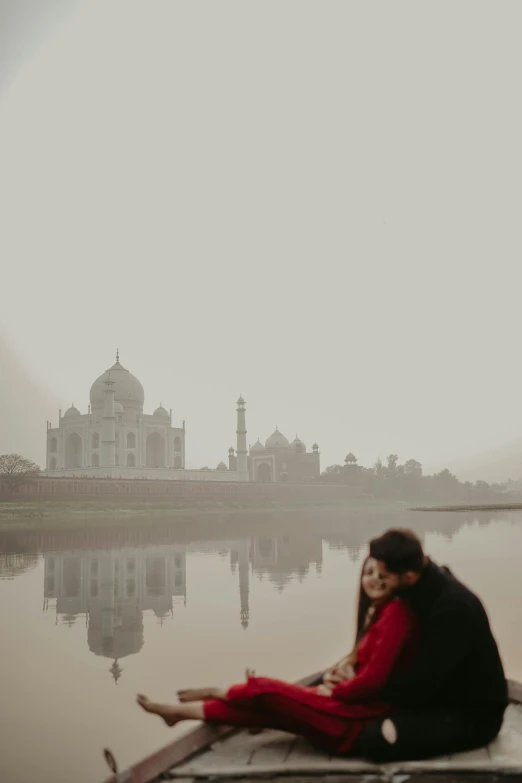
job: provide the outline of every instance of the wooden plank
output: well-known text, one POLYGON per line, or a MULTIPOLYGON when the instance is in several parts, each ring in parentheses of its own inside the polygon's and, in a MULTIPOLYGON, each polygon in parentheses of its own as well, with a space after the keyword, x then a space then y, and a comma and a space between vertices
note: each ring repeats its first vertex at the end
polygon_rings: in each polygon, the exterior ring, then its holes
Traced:
POLYGON ((327 769, 328 769, 328 774, 338 774, 339 772, 352 773, 366 772, 367 774, 376 773, 382 770, 382 765, 377 765, 362 758, 350 757, 330 757, 327 769))
POLYGON ((209 746, 219 738, 237 731, 229 727, 212 726, 208 724, 202 723, 182 737, 159 750, 155 753, 127 769, 116 773, 106 780, 106 783, 148 783, 171 767, 176 765, 203 749, 209 746))
MULTIPOLYGON (((326 778, 327 783, 377 783, 377 781, 384 781, 384 778, 373 776, 347 774, 349 775, 334 775, 326 778)), ((270 779, 271 783, 311 783, 315 778, 304 774, 303 775, 277 776, 270 779)), ((258 783, 259 778, 245 777, 240 783, 253 783, 254 779, 258 783)), ((224 779, 219 783, 229 783, 229 779, 224 779)), ((395 783, 404 783, 404 781, 397 780, 395 783)), ((487 783, 482 778, 481 783, 487 783)), ((177 783, 182 783, 180 778, 177 783)), ((386 782, 391 783, 391 781, 386 782)))
POLYGON ((227 739, 216 746, 216 751, 227 755, 229 746, 236 747, 241 746, 248 750, 249 757, 252 757, 254 753, 264 747, 264 746, 273 742, 278 742, 294 738, 294 736, 282 731, 266 729, 262 733, 250 735, 246 730, 241 732, 231 739, 227 739))
POLYGON ((174 767, 181 773, 189 775, 194 774, 200 774, 214 770, 218 770, 223 766, 228 767, 235 764, 242 766, 249 763, 252 753, 250 749, 242 743, 230 748, 224 743, 222 748, 216 750, 212 749, 199 753, 195 756, 182 764, 174 767))
POLYGON ((509 697, 511 701, 517 703, 522 704, 522 683, 514 680, 508 680, 508 689, 509 697))
POLYGON ((381 765, 387 767, 389 774, 395 773, 399 774, 410 774, 422 772, 425 773, 435 773, 440 774, 449 772, 453 769, 452 762, 452 756, 446 755, 426 760, 396 762, 395 764, 381 765))
MULTIPOLYGON (((321 779, 321 783, 516 783, 520 783, 520 777, 508 775, 484 775, 480 773, 460 773, 448 774, 447 772, 431 774, 417 773, 410 775, 397 774, 390 777, 384 771, 380 774, 354 773, 349 773, 330 775, 321 779)), ((285 775, 267 776, 271 783, 311 783, 319 777, 303 773, 299 775, 285 775)), ((259 783, 262 777, 241 777, 241 783, 259 783)), ((237 778, 220 778, 220 783, 229 783, 238 779, 237 778)), ((196 783, 190 779, 185 781, 181 778, 176 778, 177 783, 196 783)))
POLYGON ((251 764, 251 760, 257 751, 261 751, 267 744, 285 742, 289 743, 293 741, 293 736, 282 732, 268 730, 258 735, 249 735, 244 731, 228 740, 213 745, 211 749, 176 767, 176 773, 188 776, 197 775, 201 776, 219 774, 223 768, 227 769, 234 766, 245 767, 251 764))
POLYGON ((301 737, 295 737, 292 744, 290 751, 285 761, 285 769, 295 763, 299 764, 308 761, 316 761, 328 759, 328 755, 322 752, 301 737))
POLYGON ((268 741, 260 745, 251 756, 250 763, 251 767, 262 767, 268 765, 279 765, 281 768, 285 763, 295 739, 294 735, 281 732, 281 737, 273 737, 268 741))
POLYGON ((449 758, 449 763, 452 769, 456 770, 460 769, 464 769, 468 770, 477 767, 490 768, 490 755, 486 747, 482 747, 474 750, 451 755, 449 758))
POLYGON ((489 751, 491 762, 495 767, 502 768, 518 765, 522 768, 522 706, 513 704, 506 711, 502 728, 498 736, 489 746, 489 751))
MULTIPOLYGON (((465 773, 460 772, 450 773, 446 772, 442 773, 427 774, 420 772, 407 776, 407 783, 507 783, 511 783, 511 781, 519 783, 520 779, 517 775, 511 776, 499 776, 489 774, 485 775, 480 773, 465 773)), ((405 783, 405 776, 395 776, 390 779, 390 783, 405 783)))
MULTIPOLYGON (((238 733, 238 729, 234 727, 218 726, 203 723, 192 730, 182 737, 165 746, 160 750, 128 768, 107 778, 105 783, 150 783, 158 776, 208 747, 218 739, 238 733)), ((322 672, 316 672, 297 681, 297 683, 305 686, 317 679, 322 672)))
POLYGON ((503 725, 501 731, 505 728, 522 730, 522 705, 516 704, 512 704, 508 706, 505 712, 503 725))
MULTIPOLYGON (((376 771, 383 769, 362 760, 343 758, 331 759, 318 753, 317 758, 310 746, 306 752, 302 743, 298 745, 287 735, 287 739, 275 745, 268 743, 270 732, 254 735, 232 728, 201 724, 187 734, 130 768, 109 778, 106 783, 150 783, 163 772, 170 770, 175 778, 190 777, 193 768, 208 769, 215 763, 219 763, 219 777, 246 777, 256 769, 255 775, 300 774, 335 774, 376 771), (203 754, 191 764, 178 767, 210 746, 219 739, 224 740, 218 753, 214 748, 210 754, 203 754), (248 747, 252 748, 253 739, 255 748, 248 763, 244 763, 248 747), (227 751, 225 739, 236 735, 233 745, 227 751), (299 753, 294 753, 299 747, 303 757, 299 760, 299 753), (232 758, 237 763, 231 765, 232 758)), ((499 771, 504 774, 518 770, 522 776, 522 705, 511 704, 506 713, 505 721, 501 734, 490 747, 489 768, 484 758, 461 755, 461 760, 456 762, 459 770, 470 769, 499 771)), ((393 771, 402 770, 407 773, 446 770, 451 771, 452 760, 444 757, 430 762, 405 762, 398 767, 394 764, 393 771)), ((509 681, 510 696, 513 701, 522 701, 522 684, 509 681)), ((306 685, 315 680, 319 674, 314 674, 301 680, 300 684, 306 685)))
POLYGON ((369 764, 357 759, 344 759, 344 766, 340 765, 333 770, 330 764, 329 757, 325 756, 323 760, 318 762, 306 761, 286 766, 279 763, 270 763, 260 764, 256 766, 252 765, 223 767, 219 769, 219 773, 215 775, 209 771, 202 775, 190 775, 187 769, 183 775, 175 768, 169 771, 169 775, 176 779, 190 777, 207 779, 215 777, 223 781, 227 779, 270 778, 284 776, 286 780, 288 775, 297 776, 304 775, 308 777, 321 777, 333 775, 334 777, 344 773, 351 775, 356 773, 373 774, 379 773, 383 768, 375 767, 369 768, 369 764))
POLYGON ((201 757, 210 756, 211 752, 215 756, 219 756, 223 758, 235 756, 239 750, 243 750, 250 757, 255 750, 263 743, 263 735, 251 735, 244 731, 240 731, 233 736, 213 744, 209 750, 201 754, 201 757))

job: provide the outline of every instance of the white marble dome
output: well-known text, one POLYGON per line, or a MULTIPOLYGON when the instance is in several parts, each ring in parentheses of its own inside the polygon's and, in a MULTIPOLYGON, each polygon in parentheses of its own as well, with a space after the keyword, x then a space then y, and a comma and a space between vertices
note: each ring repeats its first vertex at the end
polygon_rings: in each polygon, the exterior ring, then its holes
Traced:
POLYGON ((265 451, 265 448, 258 438, 258 440, 251 446, 250 451, 252 453, 265 451))
POLYGON ((267 440, 265 444, 266 449, 281 448, 289 448, 289 442, 287 438, 276 428, 274 432, 267 440))
POLYGON ((154 411, 153 415, 158 418, 161 418, 166 420, 170 419, 170 417, 168 412, 160 403, 160 406, 154 411))
POLYGON ((122 414, 124 413, 124 409, 120 402, 115 402, 114 407, 114 412, 117 414, 122 414))
POLYGON ((81 414, 79 410, 73 405, 71 405, 71 407, 65 411, 63 418, 75 418, 81 416, 81 414))
POLYGON ((114 381, 115 401, 121 403, 124 408, 142 411, 144 402, 144 390, 142 385, 139 380, 120 364, 119 359, 112 367, 97 378, 91 387, 90 394, 90 402, 93 410, 103 408, 104 402, 105 381, 109 380, 114 381))

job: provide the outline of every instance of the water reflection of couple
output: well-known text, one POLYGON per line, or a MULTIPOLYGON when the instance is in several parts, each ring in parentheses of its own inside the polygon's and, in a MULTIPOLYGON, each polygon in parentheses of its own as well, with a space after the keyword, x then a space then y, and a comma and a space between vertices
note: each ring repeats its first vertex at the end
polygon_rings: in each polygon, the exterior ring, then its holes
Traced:
POLYGON ((376 761, 419 759, 481 747, 492 741, 500 729, 507 702, 507 686, 497 646, 481 601, 445 568, 441 568, 424 555, 419 539, 409 531, 391 530, 370 542, 370 554, 362 568, 355 644, 353 651, 328 671, 315 686, 304 687, 247 673, 247 680, 224 691, 213 687, 180 691, 180 705, 159 705, 140 695, 137 700, 146 711, 160 715, 170 726, 187 718, 234 726, 275 728, 303 736, 330 753, 360 755, 376 761))

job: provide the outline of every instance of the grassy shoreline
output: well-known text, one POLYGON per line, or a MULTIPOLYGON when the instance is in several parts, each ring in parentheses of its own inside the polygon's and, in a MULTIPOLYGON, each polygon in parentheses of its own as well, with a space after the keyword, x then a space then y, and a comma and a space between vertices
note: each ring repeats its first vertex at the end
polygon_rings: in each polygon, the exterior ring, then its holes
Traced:
POLYGON ((109 522, 111 526, 185 522, 192 518, 203 517, 209 520, 225 515, 282 514, 299 514, 299 512, 378 513, 407 510, 409 504, 404 501, 353 498, 349 500, 288 503, 273 501, 242 502, 190 501, 176 503, 147 501, 85 501, 81 502, 55 501, 26 501, 15 503, 0 503, 0 530, 29 530, 49 528, 60 529, 84 527, 105 527, 109 522))
POLYGON ((416 506, 405 500, 361 498, 349 498, 329 501, 320 500, 316 501, 289 502, 261 500, 249 501, 128 501, 95 500, 91 501, 29 501, 0 503, 0 532, 39 530, 61 530, 85 528, 130 527, 161 525, 177 525, 194 524, 196 520, 217 525, 225 519, 239 519, 243 516, 262 519, 277 518, 289 520, 292 516, 296 521, 316 519, 322 514, 359 517, 404 514, 404 522, 408 517, 429 512, 489 512, 522 510, 522 503, 474 504, 456 504, 440 506, 416 506))

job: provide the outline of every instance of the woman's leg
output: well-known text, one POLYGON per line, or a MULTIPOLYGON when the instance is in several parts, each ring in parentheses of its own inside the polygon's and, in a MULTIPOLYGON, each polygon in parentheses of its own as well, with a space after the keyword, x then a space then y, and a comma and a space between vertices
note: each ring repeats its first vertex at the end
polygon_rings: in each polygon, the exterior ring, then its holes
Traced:
POLYGON ((203 704, 195 702, 190 704, 177 704, 171 705, 154 702, 143 695, 139 694, 137 697, 138 704, 147 712, 157 715, 163 719, 168 726, 173 726, 178 722, 184 720, 205 720, 203 704))
MULTIPOLYGON (((225 700, 227 699, 227 690, 215 687, 204 687, 202 688, 197 688, 185 689, 177 691, 179 701, 184 703, 188 702, 214 700, 216 699, 225 700)), ((255 670, 248 668, 245 671, 245 676, 246 682, 251 677, 255 677, 255 670)))
POLYGON ((227 694, 227 690, 214 687, 204 687, 202 688, 198 688, 186 689, 177 691, 179 701, 183 703, 204 701, 206 700, 217 699, 226 700, 227 694))
POLYGON ((154 702, 143 695, 138 695, 137 702, 146 712, 157 715, 163 719, 168 726, 172 726, 183 720, 201 720, 226 725, 242 727, 280 728, 273 725, 274 722, 255 709, 238 709, 220 700, 209 700, 202 702, 193 702, 189 704, 166 704, 154 702))
POLYGON ((336 752, 340 744, 336 733, 347 729, 346 722, 340 720, 338 725, 334 727, 334 734, 330 733, 332 726, 319 727, 314 720, 306 711, 299 713, 293 704, 284 699, 278 699, 277 704, 268 705, 257 703, 250 706, 243 704, 239 707, 233 706, 230 702, 219 700, 212 700, 203 702, 203 709, 206 722, 211 723, 246 728, 272 729, 286 732, 304 737, 318 747, 330 753, 336 752))
POLYGON ((151 702, 145 697, 138 697, 138 702, 147 711, 159 715, 169 726, 186 719, 197 719, 229 726, 272 728, 303 736, 316 745, 331 753, 336 752, 342 747, 343 752, 348 751, 370 719, 366 709, 353 705, 347 715, 345 707, 340 702, 317 694, 313 688, 308 688, 266 678, 250 677, 246 683, 232 686, 225 694, 226 699, 214 699, 186 704, 168 705, 151 702))
POLYGON ((356 705, 347 711, 354 715, 346 714, 346 707, 336 700, 316 694, 316 688, 309 688, 267 678, 250 677, 247 682, 232 686, 226 694, 226 700, 204 701, 205 720, 225 725, 252 726, 282 730, 305 737, 315 745, 331 753, 338 752, 341 747, 345 753, 368 722, 363 710, 356 705))

